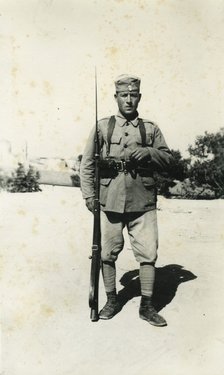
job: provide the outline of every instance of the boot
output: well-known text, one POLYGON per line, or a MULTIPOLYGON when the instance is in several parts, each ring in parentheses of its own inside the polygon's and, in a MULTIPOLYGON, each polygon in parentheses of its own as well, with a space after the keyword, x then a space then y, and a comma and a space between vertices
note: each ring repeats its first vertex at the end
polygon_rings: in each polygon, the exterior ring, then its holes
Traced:
POLYGON ((142 295, 139 311, 139 315, 141 319, 145 320, 151 324, 155 326, 161 327, 167 325, 167 323, 163 317, 159 315, 153 306, 151 297, 143 296, 142 295))
POLYGON ((113 292, 107 292, 107 301, 105 305, 101 311, 99 313, 99 318, 105 320, 107 320, 113 318, 121 309, 121 307, 118 301, 116 291, 111 291, 113 292))

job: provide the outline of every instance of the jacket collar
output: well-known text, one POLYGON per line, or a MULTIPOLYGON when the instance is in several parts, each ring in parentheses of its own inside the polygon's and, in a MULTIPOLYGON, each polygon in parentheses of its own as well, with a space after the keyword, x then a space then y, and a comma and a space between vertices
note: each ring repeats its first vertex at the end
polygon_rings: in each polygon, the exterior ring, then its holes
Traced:
POLYGON ((127 121, 127 119, 122 115, 120 111, 119 110, 116 116, 116 121, 118 125, 122 127, 123 126, 128 122, 134 126, 135 127, 139 126, 138 125, 139 118, 138 117, 138 113, 137 111, 137 115, 135 119, 131 121, 127 121))

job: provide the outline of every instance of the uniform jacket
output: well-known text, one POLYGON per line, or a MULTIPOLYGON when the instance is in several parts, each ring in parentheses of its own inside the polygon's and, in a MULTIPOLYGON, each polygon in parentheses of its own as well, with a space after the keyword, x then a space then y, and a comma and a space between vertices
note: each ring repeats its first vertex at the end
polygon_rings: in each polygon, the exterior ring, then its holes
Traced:
MULTIPOLYGON (((101 178, 100 183, 100 203, 102 211, 111 211, 120 213, 129 212, 143 212, 155 209, 156 205, 156 194, 155 181, 153 177, 154 170, 166 171, 173 161, 172 155, 158 126, 147 120, 143 119, 146 130, 146 145, 148 152, 148 158, 150 161, 150 173, 145 176, 141 176, 138 174, 119 172, 117 176, 113 178, 101 178)), ((138 146, 142 146, 142 140, 138 124, 138 117, 128 122, 119 111, 116 117, 115 127, 112 135, 110 149, 110 156, 118 160, 129 160, 131 152, 138 146)), ((83 198, 94 197, 94 175, 95 127, 90 135, 85 148, 80 169, 81 186, 83 198)), ((107 136, 109 117, 103 119, 98 122, 99 136, 101 148, 101 157, 106 158, 107 136)))

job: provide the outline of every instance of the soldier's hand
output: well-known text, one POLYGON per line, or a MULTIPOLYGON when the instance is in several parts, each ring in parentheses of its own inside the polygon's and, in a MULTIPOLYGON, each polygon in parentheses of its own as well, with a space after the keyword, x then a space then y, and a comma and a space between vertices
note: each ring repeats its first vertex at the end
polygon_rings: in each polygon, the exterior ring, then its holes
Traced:
POLYGON ((137 161, 141 161, 145 159, 150 160, 151 158, 150 152, 148 148, 144 147, 137 147, 136 149, 132 151, 131 156, 131 158, 137 160, 137 161))
POLYGON ((94 197, 90 197, 86 199, 86 207, 87 207, 89 211, 93 212, 94 208, 94 197))

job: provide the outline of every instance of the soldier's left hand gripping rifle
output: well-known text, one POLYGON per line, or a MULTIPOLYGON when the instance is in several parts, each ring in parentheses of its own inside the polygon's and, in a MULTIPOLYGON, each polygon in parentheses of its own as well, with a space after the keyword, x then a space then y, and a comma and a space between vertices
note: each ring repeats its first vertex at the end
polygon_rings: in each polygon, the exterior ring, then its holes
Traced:
POLYGON ((97 103, 97 76, 95 71, 95 90, 96 112, 96 121, 95 128, 96 126, 95 137, 95 177, 94 182, 95 186, 94 207, 93 216, 94 214, 93 234, 92 249, 92 253, 90 257, 91 261, 90 281, 89 298, 89 306, 91 310, 90 317, 91 321, 98 321, 99 318, 98 311, 99 281, 101 264, 101 242, 100 219, 100 200, 99 202, 100 194, 100 172, 99 168, 100 154, 99 129, 98 128, 97 103))

